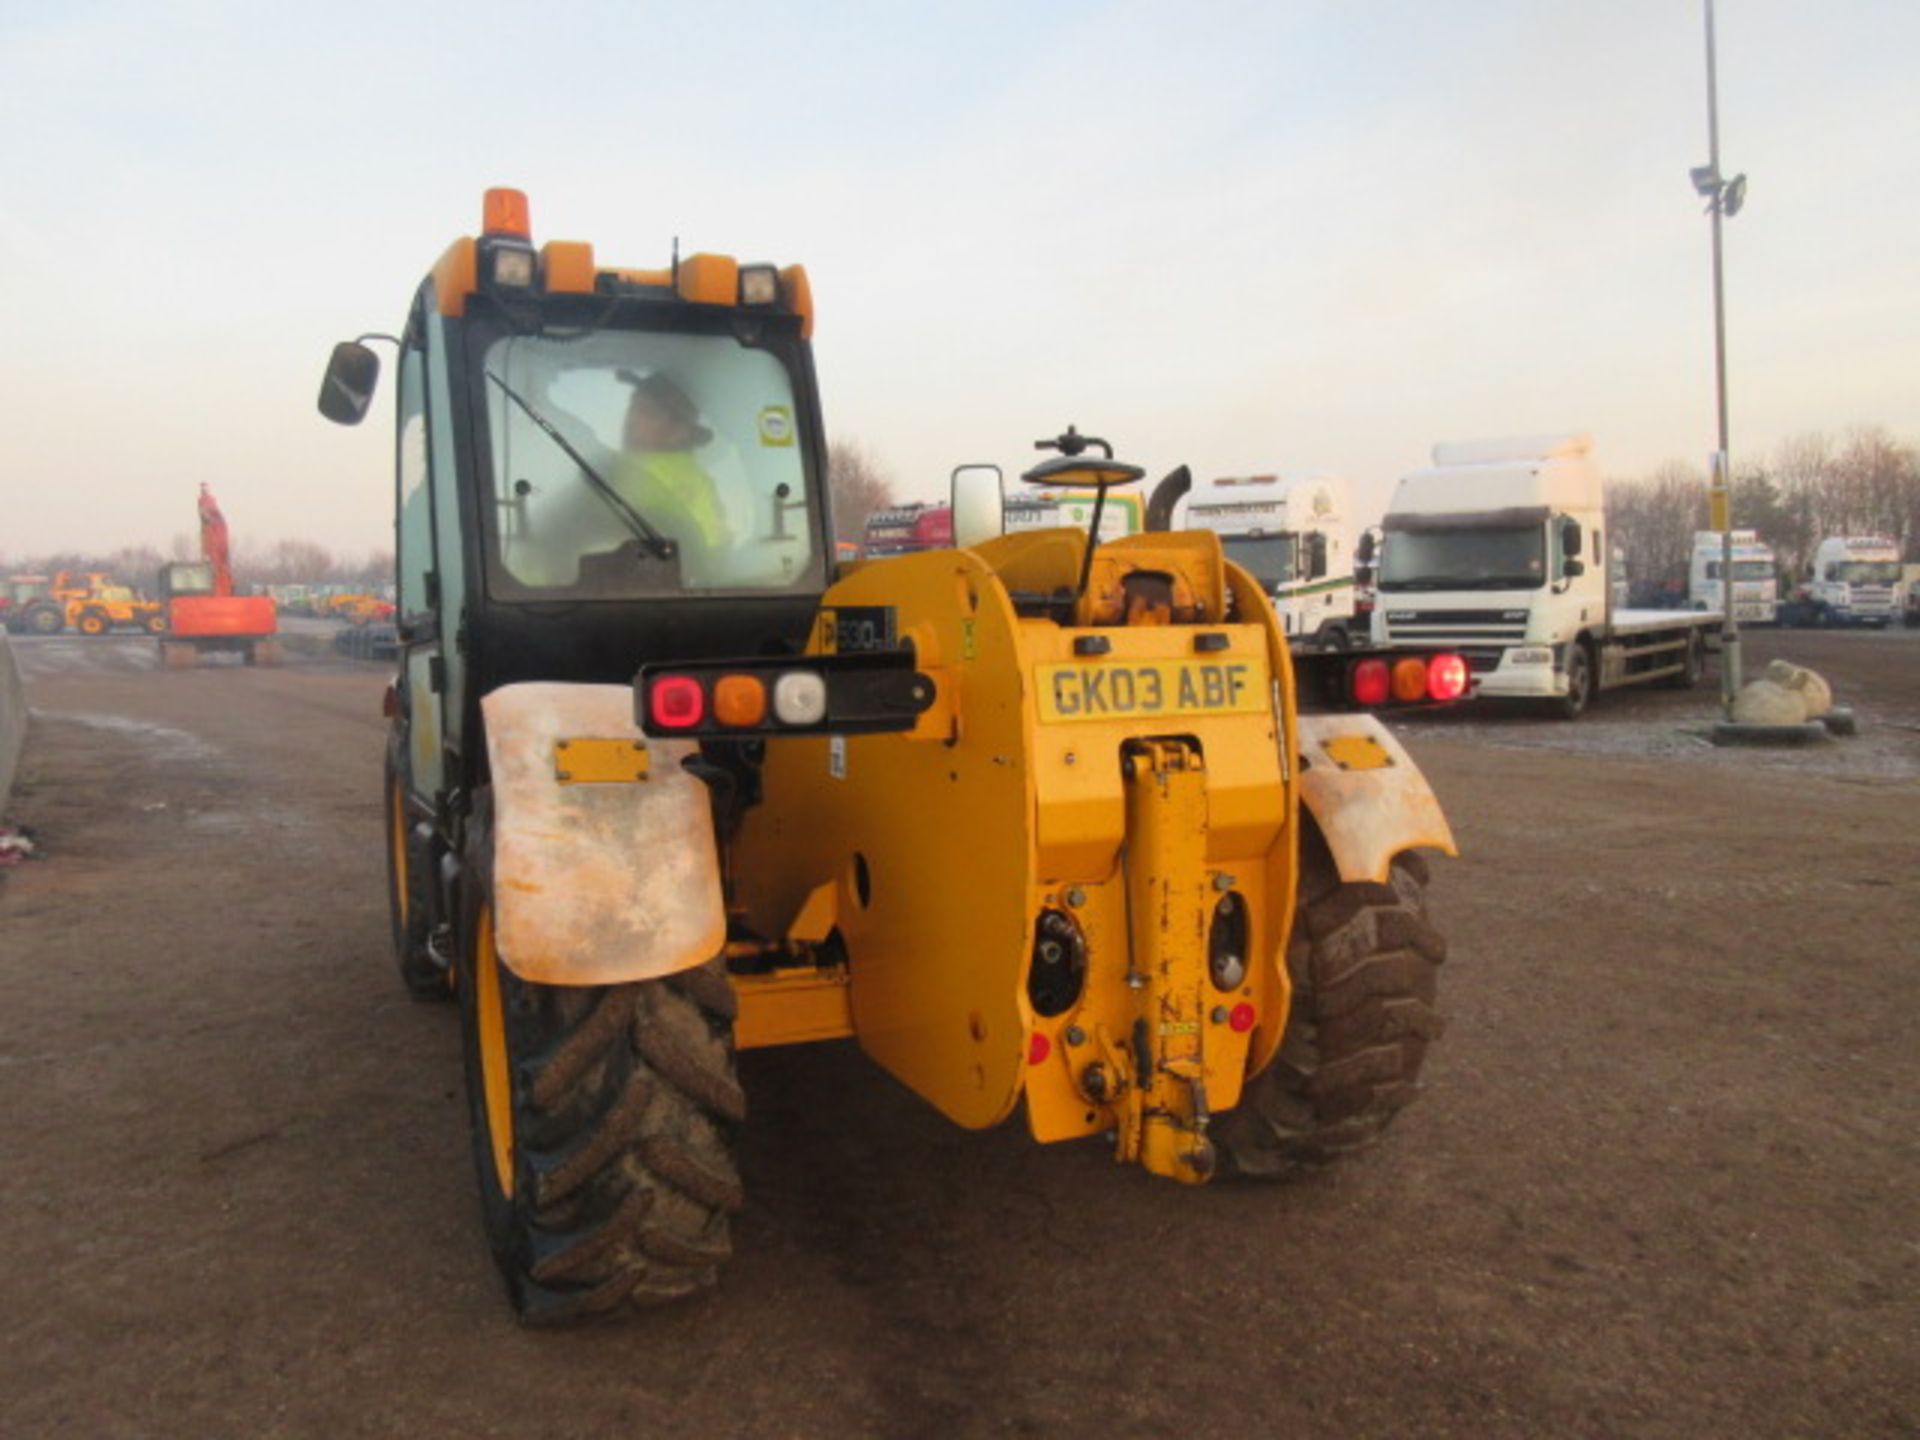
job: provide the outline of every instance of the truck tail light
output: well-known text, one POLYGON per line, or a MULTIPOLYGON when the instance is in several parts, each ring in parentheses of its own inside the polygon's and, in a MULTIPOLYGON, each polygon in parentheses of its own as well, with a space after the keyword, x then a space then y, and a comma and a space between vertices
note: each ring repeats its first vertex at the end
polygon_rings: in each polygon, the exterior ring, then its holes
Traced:
POLYGON ((1469 669, 1463 656, 1449 653, 1435 656, 1427 666, 1427 694, 1435 701, 1454 701, 1465 695, 1469 680, 1469 669))
POLYGON ((1353 700, 1360 705, 1370 706, 1384 704, 1389 698, 1391 686, 1389 669, 1385 659, 1369 658, 1357 662, 1351 670, 1349 684, 1353 700))
POLYGON ((1391 689, 1394 699, 1403 703, 1417 702, 1426 698, 1428 691, 1428 678, 1426 662, 1418 657, 1407 656, 1399 659, 1393 664, 1391 689))

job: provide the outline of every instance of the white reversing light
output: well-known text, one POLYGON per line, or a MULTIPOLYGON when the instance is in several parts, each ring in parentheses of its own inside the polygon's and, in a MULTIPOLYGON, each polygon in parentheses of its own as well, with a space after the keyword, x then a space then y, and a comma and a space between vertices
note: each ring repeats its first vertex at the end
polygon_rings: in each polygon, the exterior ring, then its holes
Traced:
POLYGON ((810 671, 791 671, 778 676, 773 687, 773 707, 776 717, 784 724, 799 726, 818 724, 826 717, 827 695, 825 680, 819 673, 810 671))

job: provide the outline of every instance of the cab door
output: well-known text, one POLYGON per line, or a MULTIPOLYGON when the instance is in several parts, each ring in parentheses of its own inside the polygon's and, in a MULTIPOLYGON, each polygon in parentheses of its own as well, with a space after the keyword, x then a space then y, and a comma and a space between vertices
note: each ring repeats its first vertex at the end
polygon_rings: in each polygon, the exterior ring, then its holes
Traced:
POLYGON ((431 450, 428 422, 428 358, 419 308, 408 328, 399 359, 397 382, 396 530, 398 654, 405 698, 408 784, 413 800, 431 813, 445 788, 444 705, 444 666, 441 660, 440 582, 436 562, 436 530, 431 479, 431 450))

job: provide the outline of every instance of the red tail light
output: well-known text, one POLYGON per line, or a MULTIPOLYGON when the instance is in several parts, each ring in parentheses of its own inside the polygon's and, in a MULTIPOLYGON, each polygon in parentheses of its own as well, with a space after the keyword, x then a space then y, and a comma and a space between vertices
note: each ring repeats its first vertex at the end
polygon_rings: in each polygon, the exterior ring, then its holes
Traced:
POLYGON ((650 694, 650 707, 653 723, 662 729, 687 729, 698 725, 704 717, 706 705, 705 693, 698 681, 688 676, 667 675, 654 679, 650 694))
POLYGON ((1436 701, 1449 701, 1461 698, 1467 691, 1469 680, 1469 669, 1463 657, 1456 654, 1444 654, 1434 657, 1428 665, 1427 688, 1429 696, 1436 701))
POLYGON ((1391 687, 1390 671, 1386 661, 1379 658, 1369 658, 1357 662, 1350 673, 1350 685, 1352 697, 1356 703, 1367 706, 1384 704, 1389 698, 1391 687))

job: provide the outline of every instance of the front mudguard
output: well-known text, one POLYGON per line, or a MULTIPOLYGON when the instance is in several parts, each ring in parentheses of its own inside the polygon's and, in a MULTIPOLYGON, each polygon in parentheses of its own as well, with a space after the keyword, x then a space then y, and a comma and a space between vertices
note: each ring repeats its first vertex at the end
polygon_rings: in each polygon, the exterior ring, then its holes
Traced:
POLYGON ((681 766, 697 745, 646 739, 633 721, 631 689, 624 686, 527 682, 503 687, 482 699, 493 793, 492 888, 496 945, 502 963, 522 980, 546 985, 603 986, 658 978, 699 966, 720 953, 725 940, 725 916, 709 791, 681 766))
POLYGON ((1370 714, 1298 715, 1295 728, 1302 765, 1301 800, 1325 838, 1342 882, 1388 882, 1393 857, 1407 850, 1430 847, 1451 856, 1458 854, 1451 829, 1423 775, 1391 732, 1370 714))

